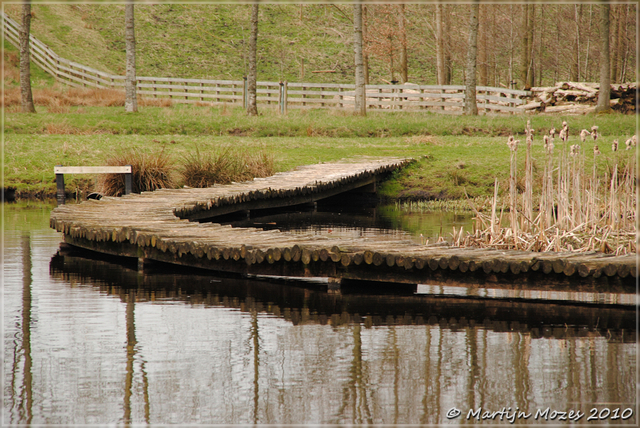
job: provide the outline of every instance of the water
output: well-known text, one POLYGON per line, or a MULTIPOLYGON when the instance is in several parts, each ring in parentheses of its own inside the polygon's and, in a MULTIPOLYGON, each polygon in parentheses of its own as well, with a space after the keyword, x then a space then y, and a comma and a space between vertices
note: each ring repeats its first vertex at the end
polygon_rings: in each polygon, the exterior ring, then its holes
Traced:
MULTIPOLYGON (((485 411, 494 412, 507 408, 505 419, 517 408, 525 414, 517 422, 538 423, 562 416, 553 412, 581 411, 583 424, 594 411, 611 423, 637 424, 635 412, 637 355, 635 309, 631 307, 486 299, 438 293, 422 286, 417 289, 402 287, 392 294, 381 291, 346 288, 340 293, 328 293, 324 284, 280 282, 221 277, 208 272, 160 269, 139 276, 135 264, 104 258, 60 246, 61 236, 47 227, 51 206, 40 204, 5 204, 3 279, 4 362, 3 367, 3 424, 120 424, 124 423, 179 424, 364 424, 476 423, 485 411)), ((492 413, 494 423, 499 422, 500 414, 492 413)))

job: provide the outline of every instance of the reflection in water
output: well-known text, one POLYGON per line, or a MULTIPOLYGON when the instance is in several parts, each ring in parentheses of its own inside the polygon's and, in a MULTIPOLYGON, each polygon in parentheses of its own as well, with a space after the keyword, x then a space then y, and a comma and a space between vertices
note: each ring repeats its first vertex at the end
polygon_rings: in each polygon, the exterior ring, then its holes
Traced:
POLYGON ((12 397, 17 398, 17 402, 14 401, 12 409, 16 408, 17 412, 18 421, 23 421, 28 424, 32 422, 32 406, 33 402, 32 377, 31 337, 30 332, 32 299, 31 294, 32 279, 31 240, 28 231, 22 237, 21 242, 23 274, 22 297, 21 337, 16 336, 16 341, 20 339, 20 346, 16 345, 13 360, 13 367, 11 387, 12 389, 12 397), (22 367, 22 384, 17 392, 16 377, 20 371, 19 364, 21 359, 25 360, 22 367))
MULTIPOLYGON (((40 231, 26 235, 9 236, 5 245, 5 359, 4 374, 6 381, 3 424, 170 424, 334 423, 338 424, 469 423, 463 417, 450 421, 445 416, 449 408, 498 410, 505 406, 533 412, 550 407, 561 411, 579 409, 587 414, 592 407, 631 408, 636 396, 636 324, 634 307, 479 299, 463 296, 417 294, 414 287, 387 294, 372 289, 346 288, 334 295, 312 283, 291 285, 243 278, 214 277, 211 273, 161 269, 140 275, 136 263, 128 264, 59 246, 59 236, 40 231)), ((610 422, 636 423, 637 417, 610 422)))
MULTIPOLYGON (((130 290, 126 300, 126 319, 127 341, 126 349, 127 357, 125 385, 124 404, 124 412, 123 421, 128 424, 134 422, 131 417, 131 399, 134 392, 133 386, 134 386, 135 364, 137 349, 137 344, 135 330, 135 301, 136 297, 135 292, 130 290)), ((140 368, 142 379, 142 392, 144 403, 144 422, 149 423, 150 412, 148 382, 144 358, 140 359, 140 368)))

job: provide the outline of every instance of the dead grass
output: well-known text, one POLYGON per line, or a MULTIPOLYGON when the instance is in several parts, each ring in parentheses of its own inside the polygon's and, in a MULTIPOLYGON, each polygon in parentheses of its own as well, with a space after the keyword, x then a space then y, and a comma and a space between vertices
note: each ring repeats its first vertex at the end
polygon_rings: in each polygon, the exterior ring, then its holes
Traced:
POLYGON ((138 104, 141 106, 165 107, 173 107, 173 101, 168 98, 150 98, 142 97, 138 100, 138 104))
POLYGON ((88 135, 92 132, 77 128, 73 126, 68 124, 67 120, 63 120, 59 122, 52 122, 45 124, 45 134, 66 135, 88 135))
POLYGON ((17 53, 11 52, 4 52, 4 64, 3 62, 4 81, 5 85, 19 84, 20 75, 19 68, 19 57, 17 53))
POLYGON ((416 135, 409 137, 407 137, 405 141, 409 144, 414 145, 428 145, 439 146, 443 146, 446 144, 442 140, 434 136, 422 135, 416 135))
MULTIPOLYGON (((52 113, 65 113, 69 112, 65 108, 76 106, 90 106, 113 107, 124 106, 125 96, 124 91, 112 89, 105 89, 89 88, 87 89, 75 88, 62 89, 56 86, 51 88, 34 89, 33 96, 35 105, 47 107, 47 110, 52 113)), ((4 106, 7 107, 21 104, 20 91, 18 87, 5 90, 3 97, 4 106)))
MULTIPOLYGON (((137 193, 155 190, 161 188, 171 188, 175 187, 174 181, 172 176, 173 164, 168 155, 163 151, 156 153, 147 153, 140 150, 132 150, 111 156, 106 162, 108 166, 119 166, 132 165, 132 192, 137 193)), ((125 193, 125 174, 104 174, 101 178, 99 185, 100 190, 104 195, 113 196, 119 196, 125 193)))

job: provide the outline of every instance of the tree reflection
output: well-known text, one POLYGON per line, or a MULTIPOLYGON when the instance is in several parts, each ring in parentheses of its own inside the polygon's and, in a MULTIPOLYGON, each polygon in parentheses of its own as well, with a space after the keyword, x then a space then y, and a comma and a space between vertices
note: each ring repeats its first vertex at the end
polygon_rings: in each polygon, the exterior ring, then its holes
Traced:
MULTIPOLYGON (((126 316, 127 350, 124 401, 124 413, 123 420, 126 425, 132 423, 131 408, 131 401, 133 393, 133 381, 135 373, 135 363, 137 351, 137 344, 135 326, 135 305, 136 295, 135 291, 130 290, 126 300, 126 316)), ((150 412, 148 386, 148 381, 144 358, 141 362, 141 367, 144 407, 144 414, 145 422, 149 425, 150 417, 150 412)))
POLYGON ((356 424, 368 423, 369 424, 373 423, 371 412, 368 401, 368 377, 367 368, 362 359, 362 347, 361 324, 356 322, 353 326, 353 345, 352 360, 348 378, 343 388, 343 394, 342 403, 337 413, 337 420, 341 421, 345 419, 345 414, 349 406, 352 410, 351 423, 356 424))

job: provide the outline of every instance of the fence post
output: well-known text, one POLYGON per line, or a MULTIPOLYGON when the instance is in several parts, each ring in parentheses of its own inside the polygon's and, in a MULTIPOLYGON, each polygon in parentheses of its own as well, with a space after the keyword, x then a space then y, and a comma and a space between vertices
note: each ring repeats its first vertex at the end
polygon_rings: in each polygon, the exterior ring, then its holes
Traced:
POLYGON ((245 76, 243 76, 243 108, 246 109, 247 107, 248 98, 247 95, 247 77, 245 76))
POLYGON ((284 81, 283 93, 284 101, 284 114, 287 114, 288 108, 288 82, 286 81, 284 81))
MULTIPOLYGON (((200 82, 200 87, 202 88, 204 85, 204 83, 200 82)), ((204 100, 204 99, 201 95, 200 100, 202 103, 204 100)), ((200 92, 200 94, 203 94, 204 93, 203 89, 201 89, 200 92)))
MULTIPOLYGON (((446 98, 442 97, 440 98, 440 102, 444 104, 446 98)), ((440 92, 440 94, 444 94, 445 93, 445 89, 441 89, 440 92)), ((440 106, 440 110, 444 110, 446 106, 442 105, 440 106)))
POLYGON ((286 81, 282 81, 280 82, 279 83, 279 102, 278 100, 280 113, 284 115, 285 114, 287 113, 287 92, 288 86, 286 81))

